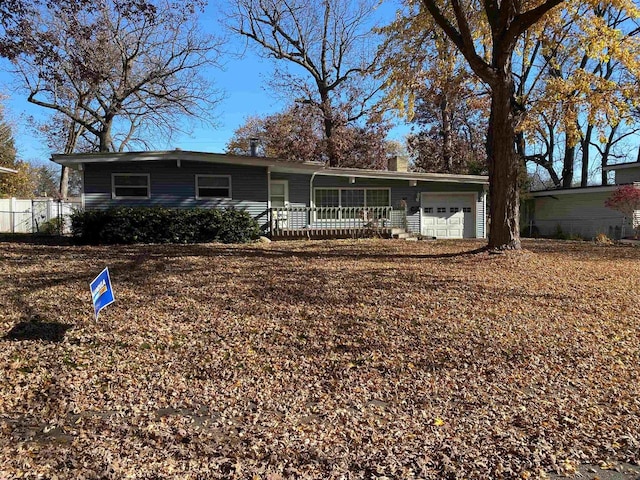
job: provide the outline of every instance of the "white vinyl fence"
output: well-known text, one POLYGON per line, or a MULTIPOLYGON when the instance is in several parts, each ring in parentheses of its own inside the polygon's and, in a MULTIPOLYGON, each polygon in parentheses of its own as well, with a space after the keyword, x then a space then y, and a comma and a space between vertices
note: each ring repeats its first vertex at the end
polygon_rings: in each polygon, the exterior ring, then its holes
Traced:
POLYGON ((0 199, 0 233, 37 233, 56 225, 62 225, 62 233, 69 233, 70 223, 69 217, 74 210, 81 208, 81 203, 72 201, 61 201, 48 198, 26 199, 6 198, 8 199, 0 199))

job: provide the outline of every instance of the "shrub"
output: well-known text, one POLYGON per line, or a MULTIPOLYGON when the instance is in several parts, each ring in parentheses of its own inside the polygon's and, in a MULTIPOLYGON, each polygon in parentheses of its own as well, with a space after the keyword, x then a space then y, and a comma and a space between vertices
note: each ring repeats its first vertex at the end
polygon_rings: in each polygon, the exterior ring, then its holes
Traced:
POLYGON ((217 241, 225 243, 239 243, 251 241, 259 236, 259 229, 257 223, 247 212, 230 209, 226 210, 206 209, 201 208, 180 210, 157 207, 145 207, 137 208, 124 207, 100 211, 75 212, 71 219, 72 234, 80 243, 95 244, 169 243, 193 243, 217 241))
POLYGON ((622 185, 604 202, 606 207, 620 212, 628 218, 635 230, 636 239, 640 234, 640 224, 636 225, 634 223, 634 214, 636 210, 640 210, 640 190, 632 185, 622 185))
POLYGON ((599 233, 594 237, 594 242, 597 244, 605 245, 609 245, 613 244, 613 241, 604 233, 599 233))
POLYGON ((38 226, 38 233, 46 235, 61 235, 63 228, 63 219, 56 217, 54 217, 38 226))

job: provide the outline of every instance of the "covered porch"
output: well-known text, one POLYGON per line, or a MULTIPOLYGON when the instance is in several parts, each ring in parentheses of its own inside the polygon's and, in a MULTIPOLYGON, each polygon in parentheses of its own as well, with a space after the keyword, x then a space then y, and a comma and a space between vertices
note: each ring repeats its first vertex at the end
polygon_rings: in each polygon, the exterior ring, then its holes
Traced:
POLYGON ((396 233, 407 231, 407 210, 402 208, 384 207, 309 207, 287 206, 270 209, 270 229, 272 238, 341 238, 351 238, 377 236, 382 237, 390 237, 396 233))

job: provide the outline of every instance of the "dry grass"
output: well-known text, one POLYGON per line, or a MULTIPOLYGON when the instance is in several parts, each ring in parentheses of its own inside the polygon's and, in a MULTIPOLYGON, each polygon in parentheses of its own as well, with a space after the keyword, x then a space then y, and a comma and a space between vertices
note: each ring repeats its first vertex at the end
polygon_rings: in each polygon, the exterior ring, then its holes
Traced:
POLYGON ((0 243, 0 437, 0 478, 223 478, 535 478, 551 471, 571 473, 579 462, 640 461, 640 248, 544 241, 525 243, 526 252, 501 255, 470 252, 482 244, 471 242, 416 243, 370 240, 362 241, 298 242, 243 246, 204 245, 200 246, 68 247, 0 243), (105 266, 109 266, 117 300, 94 322, 87 283, 105 266))

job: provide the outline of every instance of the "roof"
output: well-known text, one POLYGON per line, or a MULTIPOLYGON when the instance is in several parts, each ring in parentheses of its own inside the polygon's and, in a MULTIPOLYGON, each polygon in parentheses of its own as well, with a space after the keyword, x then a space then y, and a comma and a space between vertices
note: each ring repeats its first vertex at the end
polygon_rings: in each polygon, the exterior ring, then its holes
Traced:
POLYGON ((636 162, 625 163, 608 165, 601 168, 604 170, 615 170, 631 168, 640 168, 640 161, 636 161, 636 162))
POLYGON ((585 194, 592 193, 607 192, 614 191, 620 187, 620 185, 606 185, 604 186, 601 185, 597 186, 591 186, 574 188, 556 189, 536 191, 529 192, 529 195, 536 197, 552 196, 572 194, 585 194))
POLYGON ((488 184, 488 176, 432 173, 402 172, 349 168, 328 167, 318 163, 303 163, 289 162, 274 158, 243 156, 227 154, 174 150, 170 151, 118 152, 75 154, 68 155, 58 154, 52 155, 51 160, 59 164, 74 168, 81 169, 83 164, 98 163, 130 162, 158 161, 163 160, 192 161, 253 166, 260 166, 270 168, 273 172, 296 173, 303 173, 319 175, 370 178, 445 182, 488 184))
POLYGON ((17 173, 17 170, 12 169, 0 166, 0 173, 17 173))

